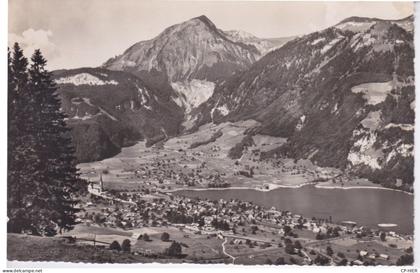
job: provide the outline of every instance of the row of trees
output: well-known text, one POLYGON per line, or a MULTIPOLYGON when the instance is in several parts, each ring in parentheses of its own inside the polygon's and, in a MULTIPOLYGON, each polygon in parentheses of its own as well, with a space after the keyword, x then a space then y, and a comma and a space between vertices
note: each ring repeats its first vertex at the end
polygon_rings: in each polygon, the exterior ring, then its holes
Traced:
POLYGON ((58 232, 71 229, 75 224, 75 214, 78 210, 75 206, 78 202, 76 195, 86 190, 86 184, 79 178, 70 133, 64 120, 65 116, 60 110, 60 102, 56 94, 56 88, 51 75, 46 69, 46 61, 39 49, 32 54, 30 66, 21 49, 16 42, 11 53, 8 49, 8 194, 8 232, 25 232, 37 235, 54 235, 58 232))

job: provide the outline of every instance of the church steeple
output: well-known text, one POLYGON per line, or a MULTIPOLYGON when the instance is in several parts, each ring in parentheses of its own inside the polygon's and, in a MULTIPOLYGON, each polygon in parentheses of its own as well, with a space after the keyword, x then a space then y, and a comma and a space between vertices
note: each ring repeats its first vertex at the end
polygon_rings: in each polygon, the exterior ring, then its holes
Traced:
POLYGON ((100 186, 100 191, 103 192, 103 184, 102 173, 100 173, 100 178, 99 182, 100 186))

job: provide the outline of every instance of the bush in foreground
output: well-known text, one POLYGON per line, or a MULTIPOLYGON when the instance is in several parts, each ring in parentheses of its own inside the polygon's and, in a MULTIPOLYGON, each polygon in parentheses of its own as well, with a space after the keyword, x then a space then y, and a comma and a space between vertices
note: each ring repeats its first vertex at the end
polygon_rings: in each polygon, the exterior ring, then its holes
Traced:
POLYGON ((125 239, 122 244, 121 246, 122 250, 122 251, 126 252, 130 252, 131 250, 131 243, 129 239, 125 239))
POLYGON ((121 249, 121 246, 118 241, 113 241, 109 247, 110 250, 114 250, 121 251, 122 247, 121 249))
POLYGON ((161 236, 161 240, 165 242, 169 241, 170 237, 170 236, 167 232, 163 232, 161 236))
POLYGON ((182 255, 182 247, 180 243, 174 241, 169 248, 166 249, 165 254, 172 257, 178 257, 182 255))

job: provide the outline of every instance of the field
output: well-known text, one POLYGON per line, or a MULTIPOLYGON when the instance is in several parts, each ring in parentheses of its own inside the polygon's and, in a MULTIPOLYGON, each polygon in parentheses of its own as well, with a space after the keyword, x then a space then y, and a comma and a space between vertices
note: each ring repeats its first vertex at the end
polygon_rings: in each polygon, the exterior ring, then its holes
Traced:
MULTIPOLYGON (((96 263, 144 263, 153 262, 153 259, 135 255, 129 254, 112 252, 104 248, 86 245, 72 244, 67 243, 65 239, 59 238, 43 237, 39 237, 17 234, 8 234, 8 244, 7 259, 10 261, 20 260, 18 261, 54 261, 73 262, 96 263)), ((178 259, 169 259, 161 261, 174 263, 183 262, 178 259)))
MULTIPOLYGON (((66 236, 73 236, 79 239, 88 239, 92 241, 80 242, 83 244, 93 245, 93 238, 98 242, 97 245, 105 245, 102 243, 111 243, 115 240, 121 244, 125 239, 129 239, 132 245, 131 250, 143 253, 147 252, 151 254, 155 254, 162 253, 171 245, 172 241, 182 242, 183 246, 183 253, 187 255, 190 259, 211 260, 222 260, 226 258, 222 251, 221 245, 223 240, 215 236, 198 235, 191 232, 174 227, 148 227, 125 230, 117 228, 101 227, 92 225, 88 226, 84 224, 79 224, 71 231, 64 234, 66 236), (161 236, 164 231, 170 234, 170 241, 162 241, 161 236), (138 240, 138 236, 148 233, 150 240, 146 241, 142 239, 138 240)), ((105 244, 106 248, 109 245, 105 244)))
POLYGON ((332 168, 322 168, 312 164, 309 160, 275 159, 261 160, 260 153, 279 147, 285 143, 287 139, 256 134, 251 136, 250 145, 243 144, 243 140, 248 137, 249 129, 259 124, 255 121, 249 120, 243 122, 204 125, 197 132, 173 138, 153 147, 146 147, 144 142, 139 142, 134 146, 123 148, 121 153, 111 158, 95 162, 78 164, 83 177, 94 183, 98 183, 101 175, 106 189, 137 191, 144 189, 165 190, 207 188, 212 177, 217 176, 218 181, 228 182, 231 187, 251 188, 262 190, 268 190, 283 186, 290 187, 296 187, 316 181, 322 181, 323 186, 345 187, 378 186, 365 179, 349 178, 341 178, 339 184, 332 178, 343 175, 340 170, 332 168), (237 159, 231 158, 232 150, 240 154, 237 159))

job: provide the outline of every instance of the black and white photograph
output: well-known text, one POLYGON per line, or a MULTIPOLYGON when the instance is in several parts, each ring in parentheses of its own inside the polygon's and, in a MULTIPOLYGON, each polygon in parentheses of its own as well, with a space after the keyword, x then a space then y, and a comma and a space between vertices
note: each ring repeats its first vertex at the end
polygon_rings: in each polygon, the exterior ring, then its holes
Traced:
POLYGON ((313 270, 322 265, 337 270, 352 266, 354 270, 377 270, 376 266, 393 268, 394 272, 416 272, 415 223, 415 43, 416 2, 249 1, 47 0, 8 0, 7 37, 3 49, 4 58, 7 50, 7 70, 2 73, 8 84, 4 89, 4 136, 4 183, 3 219, 5 247, 3 271, 33 267, 46 272, 48 263, 57 267, 129 265, 143 270, 144 266, 163 265, 167 268, 194 265, 198 268, 266 268, 277 271, 286 268, 313 270))

